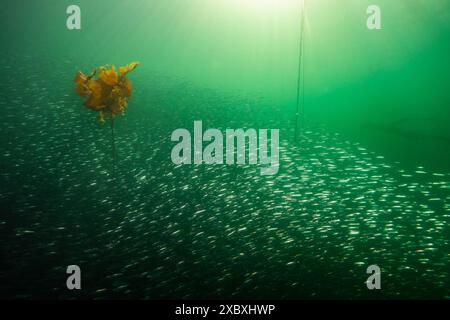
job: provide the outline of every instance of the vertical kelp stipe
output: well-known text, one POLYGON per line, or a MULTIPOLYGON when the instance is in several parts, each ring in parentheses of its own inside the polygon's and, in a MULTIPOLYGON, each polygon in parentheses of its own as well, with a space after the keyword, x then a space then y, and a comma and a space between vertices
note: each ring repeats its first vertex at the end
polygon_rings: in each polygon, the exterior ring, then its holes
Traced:
POLYGON ((304 94, 305 96, 304 88, 305 82, 304 67, 304 33, 306 13, 306 0, 302 0, 301 3, 300 29, 299 38, 298 66, 297 83, 296 113, 295 114, 295 126, 294 141, 297 141, 298 137, 298 124, 299 120, 300 112, 302 113, 302 117, 304 117, 304 94))
POLYGON ((135 69, 139 64, 139 62, 133 62, 125 66, 119 67, 118 74, 114 65, 101 66, 93 70, 89 76, 80 71, 76 74, 75 81, 77 94, 88 99, 84 104, 85 107, 98 112, 97 120, 100 124, 104 124, 109 117, 111 120, 111 129, 113 160, 113 173, 115 174, 116 153, 115 150, 114 124, 114 119, 117 114, 123 113, 128 105, 128 100, 131 96, 132 92, 132 81, 126 78, 127 74, 135 69), (93 78, 98 74, 98 79, 93 78))

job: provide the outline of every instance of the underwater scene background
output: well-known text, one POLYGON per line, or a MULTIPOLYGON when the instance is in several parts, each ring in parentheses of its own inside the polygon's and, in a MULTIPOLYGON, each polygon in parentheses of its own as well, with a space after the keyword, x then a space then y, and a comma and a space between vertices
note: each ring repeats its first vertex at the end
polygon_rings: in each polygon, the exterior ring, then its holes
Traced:
POLYGON ((0 293, 2 298, 123 298, 156 299, 172 298, 379 299, 449 299, 450 153, 450 42, 450 2, 445 0, 414 1, 318 0, 306 2, 304 41, 304 106, 298 140, 294 140, 301 2, 292 0, 161 0, 31 1, 19 0, 2 3, 0 16, 2 48, 0 58, 1 81, 0 170, 0 293), (178 128, 192 129, 194 120, 202 120, 205 128, 280 128, 280 172, 275 176, 260 176, 258 166, 174 165, 171 160, 171 132, 178 128), (94 113, 84 107, 74 88, 74 74, 105 64, 123 65, 138 60, 140 65, 130 76, 135 87, 125 115, 115 119, 116 173, 113 177, 110 126, 96 124, 94 113), (66 289, 67 265, 78 264, 82 271, 82 291, 66 289), (82 29, 69 31, 66 27, 66 8, 73 3, 81 7, 82 29), (367 30, 367 6, 375 3, 381 7, 383 30, 367 30), (382 274, 382 290, 367 290, 367 266, 379 264, 382 274))

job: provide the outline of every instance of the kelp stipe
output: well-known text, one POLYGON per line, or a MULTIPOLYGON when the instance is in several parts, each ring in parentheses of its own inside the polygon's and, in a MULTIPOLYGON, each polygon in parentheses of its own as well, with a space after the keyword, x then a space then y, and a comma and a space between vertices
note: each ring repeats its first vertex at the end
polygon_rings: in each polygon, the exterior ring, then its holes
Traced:
POLYGON ((302 127, 304 126, 305 100, 305 57, 304 53, 305 47, 304 38, 304 34, 306 14, 306 0, 302 0, 301 3, 300 29, 299 38, 298 67, 297 90, 296 107, 295 120, 294 141, 297 141, 299 132, 298 124, 300 115, 300 111, 302 115, 302 127))

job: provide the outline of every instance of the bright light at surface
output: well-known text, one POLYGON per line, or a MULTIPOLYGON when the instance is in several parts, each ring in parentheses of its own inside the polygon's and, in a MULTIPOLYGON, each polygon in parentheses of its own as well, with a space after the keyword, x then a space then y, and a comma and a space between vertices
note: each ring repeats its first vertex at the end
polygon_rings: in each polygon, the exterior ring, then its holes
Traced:
POLYGON ((269 9, 275 5, 277 1, 275 0, 247 0, 248 5, 253 6, 256 8, 267 9, 269 9))
POLYGON ((295 8, 296 5, 303 0, 231 0, 231 2, 242 10, 248 10, 256 12, 261 11, 269 11, 282 8, 295 8))

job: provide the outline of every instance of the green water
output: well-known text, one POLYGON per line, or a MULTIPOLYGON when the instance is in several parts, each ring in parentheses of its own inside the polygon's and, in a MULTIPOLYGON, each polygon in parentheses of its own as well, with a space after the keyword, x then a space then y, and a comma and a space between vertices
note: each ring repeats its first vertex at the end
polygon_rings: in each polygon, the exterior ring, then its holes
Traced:
POLYGON ((382 11, 382 30, 368 30, 366 9, 374 1, 326 0, 307 1, 304 46, 304 106, 299 140, 294 141, 300 19, 300 0, 194 0, 76 1, 82 12, 82 30, 66 29, 66 9, 73 1, 44 0, 32 2, 22 0, 1 4, 1 83, 0 170, 1 237, 0 290, 2 298, 356 298, 448 298, 450 202, 450 96, 447 88, 450 78, 450 3, 444 0, 376 1, 382 11), (194 120, 202 120, 206 128, 280 128, 280 172, 274 176, 260 176, 258 166, 174 165, 171 160, 171 132, 178 128, 192 129, 194 120), (126 115, 116 119, 117 176, 112 175, 110 127, 97 125, 94 113, 84 108, 74 90, 73 77, 78 70, 88 71, 106 63, 121 65, 137 60, 142 64, 130 75, 135 87, 126 115), (66 266, 73 264, 82 267, 82 291, 66 290, 66 266), (373 263, 382 267, 382 291, 368 291, 366 268, 373 263))

